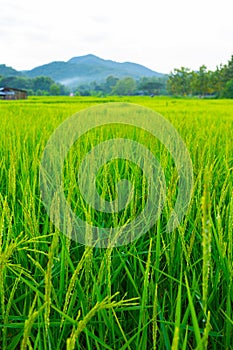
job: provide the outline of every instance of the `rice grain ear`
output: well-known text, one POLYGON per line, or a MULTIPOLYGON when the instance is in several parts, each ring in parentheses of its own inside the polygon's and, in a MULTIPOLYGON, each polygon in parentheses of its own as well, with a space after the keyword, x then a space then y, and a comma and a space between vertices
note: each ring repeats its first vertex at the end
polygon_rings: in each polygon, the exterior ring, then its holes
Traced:
POLYGON ((204 317, 207 317, 208 299, 209 278, 210 274, 211 258, 211 250, 212 232, 211 228, 213 223, 211 217, 211 201, 210 196, 211 182, 211 178, 212 168, 207 169, 206 167, 204 174, 204 187, 202 199, 202 208, 201 206, 202 214, 202 246, 203 254, 202 277, 202 301, 203 307, 204 317))
MULTIPOLYGON (((78 280, 79 273, 83 270, 85 271, 86 264, 86 260, 90 261, 89 260, 90 257, 93 257, 93 248, 91 247, 85 247, 85 250, 81 258, 78 263, 74 272, 70 280, 64 300, 63 313, 66 314, 68 309, 71 298, 75 287, 76 283, 78 280)), ((61 328, 64 322, 64 317, 62 317, 60 327, 61 328)))
POLYGON ((137 298, 126 299, 122 299, 118 302, 113 299, 120 293, 118 292, 116 293, 110 297, 108 296, 101 301, 102 302, 97 302, 93 308, 85 315, 83 319, 79 321, 79 320, 81 313, 79 310, 76 320, 78 323, 77 327, 73 327, 71 334, 69 338, 67 338, 67 350, 74 350, 76 346, 76 342, 79 337, 81 333, 86 327, 87 325, 95 315, 97 313, 101 311, 101 310, 112 309, 116 309, 121 307, 138 305, 137 298))
POLYGON ((44 321, 46 336, 49 340, 50 315, 52 300, 52 290, 54 289, 53 284, 53 278, 52 271, 54 263, 55 256, 56 258, 59 241, 59 232, 56 230, 53 236, 51 245, 48 254, 48 259, 47 266, 45 274, 45 291, 44 300, 45 304, 44 321))
POLYGON ((38 311, 34 311, 36 304, 37 300, 38 302, 38 297, 39 296, 35 295, 34 299, 30 308, 28 317, 24 324, 24 328, 23 337, 20 348, 20 350, 27 350, 28 348, 31 349, 33 348, 30 341, 32 328, 36 320, 40 314, 46 306, 46 304, 42 305, 39 309, 38 311))

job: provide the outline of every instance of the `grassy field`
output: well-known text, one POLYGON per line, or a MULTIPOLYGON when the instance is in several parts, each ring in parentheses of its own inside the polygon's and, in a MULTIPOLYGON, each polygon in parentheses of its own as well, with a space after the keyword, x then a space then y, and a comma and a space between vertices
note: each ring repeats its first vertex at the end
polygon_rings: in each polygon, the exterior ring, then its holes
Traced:
MULTIPOLYGON (((25 101, 0 101, 0 335, 0 349, 6 350, 21 349, 70 349, 101 350, 108 349, 121 350, 180 349, 232 349, 233 329, 233 168, 233 100, 176 99, 142 97, 112 98, 49 98, 30 98, 25 101), (171 122, 185 142, 193 164, 194 178, 193 196, 187 213, 180 226, 168 235, 166 228, 176 193, 177 175, 174 163, 164 146, 137 130, 116 128, 114 137, 127 133, 131 137, 152 150, 157 157, 164 171, 167 185, 167 201, 161 216, 154 226, 143 236, 127 245, 105 249, 85 246, 71 240, 56 229, 46 213, 40 194, 39 183, 39 170, 42 153, 51 134, 64 120, 82 109, 101 103, 118 101, 135 103, 155 110, 171 122)), ((110 131, 101 129, 87 134, 71 148, 64 166, 64 185, 66 197, 75 212, 97 225, 113 226, 125 223, 142 210, 146 196, 146 186, 140 171, 131 161, 123 162, 117 160, 101 170, 97 184, 106 200, 114 199, 115 193, 114 183, 125 176, 135 184, 136 192, 131 204, 120 214, 113 217, 95 212, 80 201, 77 185, 77 166, 81 159, 94 145, 108 137, 110 131)))

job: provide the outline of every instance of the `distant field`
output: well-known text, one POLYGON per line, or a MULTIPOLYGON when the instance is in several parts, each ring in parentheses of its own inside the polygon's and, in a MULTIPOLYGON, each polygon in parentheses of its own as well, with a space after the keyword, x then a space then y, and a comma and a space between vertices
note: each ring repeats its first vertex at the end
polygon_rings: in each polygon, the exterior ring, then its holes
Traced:
MULTIPOLYGON (((233 329, 233 156, 233 100, 176 99, 159 97, 86 98, 82 97, 32 97, 24 101, 0 101, 0 333, 0 349, 6 350, 21 349, 59 349, 99 350, 108 349, 121 350, 178 349, 232 349, 233 329), (128 132, 130 137, 140 142, 157 156, 165 175, 167 186, 167 201, 160 218, 149 232, 130 244, 120 247, 101 249, 84 246, 69 239, 56 229, 46 213, 40 194, 39 183, 39 170, 42 153, 51 134, 63 121, 78 111, 97 104, 109 102, 129 102, 153 109, 170 121, 179 133, 185 143, 193 164, 194 178, 194 191, 188 211, 180 226, 171 233, 166 233, 166 226, 177 191, 177 174, 174 163, 163 145, 137 130, 116 128, 112 138, 128 132)), ((146 190, 140 170, 129 161, 125 163, 117 160, 100 173, 98 181, 100 190, 107 200, 112 200, 116 194, 114 183, 125 176, 134 183, 136 191, 132 202, 126 210, 112 218, 108 215, 97 213, 83 204, 77 186, 77 166, 84 154, 94 145, 108 137, 110 131, 102 129, 98 137, 98 131, 85 135, 71 150, 64 165, 64 185, 66 197, 74 211, 96 225, 113 226, 123 224, 143 210, 146 190)))

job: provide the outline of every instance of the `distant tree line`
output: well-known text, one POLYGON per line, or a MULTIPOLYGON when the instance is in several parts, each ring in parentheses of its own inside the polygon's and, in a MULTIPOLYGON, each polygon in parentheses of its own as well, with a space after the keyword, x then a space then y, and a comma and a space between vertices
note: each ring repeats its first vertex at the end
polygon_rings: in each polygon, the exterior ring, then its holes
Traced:
POLYGON ((212 97, 219 98, 233 98, 233 55, 226 65, 221 65, 214 71, 207 70, 207 67, 204 65, 201 66, 198 71, 192 71, 188 68, 182 67, 179 69, 175 69, 169 76, 167 83, 167 90, 169 95, 186 96, 212 97))
POLYGON ((38 77, 34 78, 30 78, 17 76, 3 77, 0 76, 0 86, 6 86, 14 88, 22 89, 27 91, 29 96, 30 95, 45 96, 52 95, 56 96, 61 95, 68 95, 69 93, 69 89, 67 89, 64 85, 54 82, 51 78, 43 76, 38 77))
POLYGON ((184 67, 174 69, 169 75, 165 75, 161 77, 143 77, 137 80, 130 77, 119 78, 111 75, 101 82, 84 83, 72 89, 65 86, 54 81, 48 77, 42 76, 34 78, 30 78, 19 76, 9 76, 11 77, 0 76, 0 86, 7 86, 27 90, 28 95, 51 95, 55 96, 62 95, 68 95, 71 93, 77 96, 107 96, 116 95, 120 96, 141 95, 146 95, 153 96, 160 95, 183 96, 214 97, 212 98, 233 98, 233 55, 226 65, 221 65, 214 71, 207 70, 207 66, 203 65, 196 71, 192 71, 188 68, 184 67))
POLYGON ((144 95, 167 95, 166 86, 167 77, 165 76, 161 78, 155 77, 148 78, 144 77, 138 80, 136 80, 131 77, 125 77, 121 79, 111 75, 107 77, 105 81, 101 82, 92 82, 88 84, 82 84, 74 89, 74 94, 82 96, 107 96, 114 95, 121 96, 144 95))
POLYGON ((42 76, 34 78, 30 78, 19 76, 9 76, 11 77, 0 76, 0 86, 7 86, 27 90, 28 95, 46 96, 51 95, 55 96, 62 95, 68 95, 71 93, 78 96, 101 96, 116 95, 120 96, 141 95, 167 95, 166 86, 167 77, 158 78, 156 77, 148 78, 144 77, 138 80, 137 81, 130 77, 126 77, 121 79, 113 76, 108 76, 104 82, 93 82, 79 85, 78 87, 71 89, 61 84, 57 83, 48 77, 42 76))

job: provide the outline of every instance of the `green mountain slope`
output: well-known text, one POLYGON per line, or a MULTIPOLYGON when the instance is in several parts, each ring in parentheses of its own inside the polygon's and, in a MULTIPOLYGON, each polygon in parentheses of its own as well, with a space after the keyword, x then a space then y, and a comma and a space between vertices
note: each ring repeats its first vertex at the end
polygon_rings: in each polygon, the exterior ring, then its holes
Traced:
POLYGON ((73 87, 83 83, 87 83, 93 81, 99 82, 105 80, 110 74, 119 78, 128 76, 137 79, 143 76, 150 77, 155 76, 159 77, 164 75, 163 74, 153 71, 141 65, 128 62, 120 63, 109 60, 105 60, 93 55, 87 55, 83 56, 75 57, 66 62, 58 61, 37 67, 29 71, 23 73, 29 77, 35 77, 43 75, 51 78, 56 81, 68 86, 73 87))
POLYGON ((22 76, 22 73, 16 70, 11 67, 9 67, 4 64, 0 64, 0 76, 5 76, 3 77, 10 76, 22 76))
POLYGON ((25 71, 18 71, 10 67, 8 67, 4 64, 0 65, 0 76, 7 77, 19 76, 23 77, 34 78, 40 76, 44 76, 49 77, 55 81, 60 83, 69 87, 76 87, 81 84, 93 82, 93 81, 100 82, 104 81, 110 75, 120 78, 127 77, 131 77, 135 79, 138 79, 142 77, 162 77, 163 74, 154 71, 136 63, 127 62, 121 63, 110 60, 105 60, 94 55, 90 54, 85 56, 73 57, 68 62, 58 61, 53 62, 40 66, 36 67, 31 70, 25 71))

